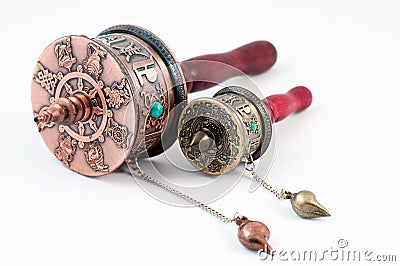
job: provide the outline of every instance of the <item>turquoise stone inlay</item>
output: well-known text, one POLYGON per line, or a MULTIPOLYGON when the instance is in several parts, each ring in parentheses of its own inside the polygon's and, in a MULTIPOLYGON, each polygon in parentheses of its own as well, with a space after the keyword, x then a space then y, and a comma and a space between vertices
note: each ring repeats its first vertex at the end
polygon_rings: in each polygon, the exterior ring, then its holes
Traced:
POLYGON ((250 127, 251 131, 255 131, 257 127, 256 123, 252 121, 251 123, 250 121, 250 127))
POLYGON ((157 118, 161 116, 164 110, 162 104, 159 102, 157 101, 153 103, 150 109, 150 114, 152 118, 157 118))

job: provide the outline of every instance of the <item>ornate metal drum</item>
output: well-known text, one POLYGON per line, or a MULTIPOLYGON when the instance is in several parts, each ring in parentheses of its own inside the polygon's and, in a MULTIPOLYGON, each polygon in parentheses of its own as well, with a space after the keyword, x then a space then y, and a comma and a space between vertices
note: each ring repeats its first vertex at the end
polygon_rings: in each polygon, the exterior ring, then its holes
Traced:
POLYGON ((261 156, 267 149, 271 140, 272 128, 272 119, 269 111, 266 106, 257 96, 246 89, 233 86, 222 89, 211 98, 203 98, 197 99, 188 104, 181 114, 178 126, 178 137, 180 146, 183 153, 190 163, 202 172, 213 175, 219 175, 229 172, 234 168, 242 161, 246 161, 250 155, 255 159, 261 156))
POLYGON ((147 30, 135 26, 123 25, 107 29, 94 38, 83 36, 69 36, 58 39, 49 45, 40 56, 34 71, 32 83, 32 106, 38 129, 48 148, 67 167, 81 174, 89 176, 99 176, 115 170, 130 156, 137 156, 147 151, 151 157, 160 153, 176 140, 176 114, 179 115, 186 101, 186 83, 182 72, 173 55, 160 39, 147 30), (160 135, 167 130, 171 133, 171 138, 160 145, 160 135))

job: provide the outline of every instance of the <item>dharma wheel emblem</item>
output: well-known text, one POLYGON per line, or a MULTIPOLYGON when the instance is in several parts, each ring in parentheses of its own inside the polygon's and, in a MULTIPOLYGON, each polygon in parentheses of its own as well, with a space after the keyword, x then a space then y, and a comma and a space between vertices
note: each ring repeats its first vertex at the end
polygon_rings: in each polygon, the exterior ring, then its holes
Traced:
MULTIPOLYGON (((46 62, 38 62, 36 72, 33 78, 33 83, 47 93, 48 103, 41 106, 37 113, 34 107, 34 114, 39 132, 45 135, 47 130, 57 130, 59 135, 57 138, 58 146, 54 148, 54 153, 59 160, 69 167, 74 162, 74 158, 80 148, 82 153, 88 166, 94 171, 107 172, 109 168, 105 159, 102 145, 108 138, 117 149, 123 149, 127 147, 132 134, 130 129, 123 125, 124 114, 114 115, 120 109, 126 109, 131 100, 130 89, 126 78, 123 74, 111 76, 120 76, 120 79, 110 83, 103 80, 102 76, 104 69, 104 59, 115 60, 111 58, 107 58, 108 52, 95 43, 87 40, 86 49, 80 49, 80 56, 74 54, 73 39, 68 37, 56 43, 54 47, 54 54, 46 58, 56 57, 57 68, 53 61, 47 67, 46 62)), ((77 44, 82 46, 82 40, 77 44)), ((111 75, 106 76, 108 81, 111 75)))

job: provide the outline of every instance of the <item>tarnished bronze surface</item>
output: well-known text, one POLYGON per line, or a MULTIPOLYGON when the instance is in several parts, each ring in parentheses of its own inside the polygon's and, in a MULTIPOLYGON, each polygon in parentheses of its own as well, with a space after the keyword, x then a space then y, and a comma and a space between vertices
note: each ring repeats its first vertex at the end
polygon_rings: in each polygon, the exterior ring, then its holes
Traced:
POLYGON ((231 171, 242 159, 244 150, 244 146, 248 137, 245 133, 244 128, 240 119, 229 107, 221 101, 211 98, 200 98, 189 103, 182 113, 178 125, 178 137, 180 146, 185 156, 193 166, 205 173, 213 175, 219 175, 223 173, 231 171), (207 142, 212 141, 208 150, 201 149, 201 145, 192 145, 194 144, 204 142, 207 135, 207 142), (203 139, 197 140, 200 133, 203 139))
POLYGON ((213 96, 217 98, 221 97, 226 98, 225 94, 230 96, 237 97, 234 95, 239 95, 243 101, 248 102, 251 112, 247 114, 245 112, 247 108, 246 105, 239 105, 239 109, 236 111, 240 111, 242 118, 243 122, 246 126, 246 130, 250 136, 249 149, 252 156, 254 160, 258 159, 259 157, 263 155, 269 146, 272 136, 272 122, 271 112, 263 102, 259 99, 257 95, 246 89, 241 87, 233 86, 229 86, 219 91, 213 96), (251 135, 249 132, 249 126, 252 121, 257 124, 257 129, 251 135), (258 121, 254 121, 258 119, 258 121))
POLYGON ((301 191, 296 193, 291 193, 286 191, 282 192, 282 199, 290 199, 294 212, 298 215, 303 218, 312 218, 327 217, 331 216, 328 210, 321 204, 317 200, 314 193, 306 190, 301 191))
POLYGON ((32 105, 37 126, 47 146, 64 165, 81 174, 92 176, 97 176, 113 171, 123 163, 127 156, 135 156, 147 150, 159 152, 160 136, 172 124, 167 119, 174 119, 167 114, 178 104, 186 101, 186 88, 181 70, 164 44, 153 34, 143 29, 132 26, 119 26, 107 30, 93 39, 82 36, 68 36, 54 41, 42 53, 35 68, 32 83, 32 105))
POLYGON ((213 98, 203 98, 197 99, 188 104, 181 114, 178 126, 178 137, 181 149, 185 156, 193 166, 205 173, 213 175, 220 175, 228 172, 235 168, 242 161, 247 161, 250 155, 258 157, 268 148, 271 137, 271 132, 272 123, 267 109, 255 95, 245 89, 237 87, 227 87, 216 93, 213 98))

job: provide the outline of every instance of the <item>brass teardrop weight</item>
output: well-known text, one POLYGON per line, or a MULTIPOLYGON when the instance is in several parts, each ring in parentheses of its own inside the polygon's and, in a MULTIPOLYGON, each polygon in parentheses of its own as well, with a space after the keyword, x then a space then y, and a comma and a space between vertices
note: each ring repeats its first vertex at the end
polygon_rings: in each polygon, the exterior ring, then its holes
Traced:
POLYGON ((290 199, 294 212, 301 217, 306 218, 312 218, 327 217, 331 216, 328 210, 322 205, 318 202, 313 192, 305 190, 296 193, 284 192, 285 196, 282 198, 286 199, 290 199))

